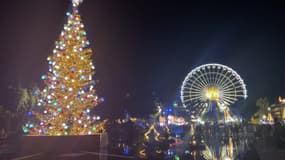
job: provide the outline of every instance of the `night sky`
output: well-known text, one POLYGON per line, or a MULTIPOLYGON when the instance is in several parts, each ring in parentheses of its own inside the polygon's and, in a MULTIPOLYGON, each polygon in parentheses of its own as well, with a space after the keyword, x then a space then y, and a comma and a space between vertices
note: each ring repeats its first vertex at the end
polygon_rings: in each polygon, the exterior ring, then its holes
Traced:
MULTIPOLYGON (((143 116, 152 112, 154 108, 153 99, 158 98, 166 105, 170 104, 175 100, 179 100, 179 92, 182 82, 187 74, 194 68, 205 63, 219 63, 227 65, 237 71, 247 84, 249 98, 244 102, 251 113, 256 109, 255 104, 256 98, 268 96, 273 104, 279 95, 285 96, 285 55, 285 20, 284 5, 279 4, 255 2, 237 3, 230 1, 217 3, 213 1, 209 3, 196 1, 192 2, 188 1, 184 3, 176 1, 142 0, 85 0, 79 9, 88 37, 95 52, 93 58, 97 68, 95 77, 99 82, 96 87, 99 96, 105 97, 106 102, 97 107, 98 112, 106 117, 116 117, 121 115, 125 110, 135 115, 143 116)), ((48 71, 47 56, 52 54, 54 43, 63 28, 66 18, 65 13, 71 9, 69 0, 13 0, 0 2, 0 49, 1 53, 0 64, 1 77, 0 82, 0 104, 11 109, 15 109, 15 93, 8 86, 32 87, 35 83, 43 87, 40 77, 48 71)))

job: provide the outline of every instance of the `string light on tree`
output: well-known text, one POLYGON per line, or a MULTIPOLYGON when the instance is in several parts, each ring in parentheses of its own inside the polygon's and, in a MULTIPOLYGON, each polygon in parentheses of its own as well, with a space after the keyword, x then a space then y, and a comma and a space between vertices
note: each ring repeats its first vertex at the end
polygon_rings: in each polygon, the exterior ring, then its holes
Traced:
POLYGON ((37 135, 91 135, 100 132, 104 132, 104 125, 105 121, 101 122, 96 118, 94 119, 89 117, 98 117, 93 115, 92 108, 98 105, 102 101, 95 93, 93 76, 95 72, 91 57, 93 52, 89 45, 90 44, 86 37, 86 31, 84 31, 84 26, 78 11, 79 6, 84 0, 72 0, 73 6, 72 12, 66 12, 67 22, 64 26, 59 38, 55 43, 55 47, 53 50, 53 55, 49 56, 47 59, 49 66, 48 72, 40 78, 44 81, 45 86, 42 91, 38 91, 39 100, 37 109, 32 112, 28 112, 30 119, 23 127, 24 134, 37 135))

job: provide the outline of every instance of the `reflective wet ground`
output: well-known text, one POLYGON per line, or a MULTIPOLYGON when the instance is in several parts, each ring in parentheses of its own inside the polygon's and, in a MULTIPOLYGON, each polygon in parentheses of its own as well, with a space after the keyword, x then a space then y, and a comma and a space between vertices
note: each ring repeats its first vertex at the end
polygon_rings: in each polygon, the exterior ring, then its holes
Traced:
POLYGON ((186 136, 184 136, 183 142, 186 142, 182 147, 178 146, 175 147, 176 154, 180 155, 178 159, 217 160, 245 160, 249 159, 254 160, 262 159, 266 160, 268 159, 285 160, 285 154, 284 127, 276 127, 268 125, 229 125, 225 126, 205 125, 203 126, 196 126, 194 132, 193 130, 188 139, 190 138, 190 144, 188 145, 186 136), (181 154, 184 150, 184 155, 181 156, 181 154), (177 148, 180 150, 177 153, 177 148))
MULTIPOLYGON (((108 151, 101 156, 101 160, 123 160, 134 159, 163 160, 285 160, 285 126, 255 125, 193 125, 175 128, 168 127, 168 134, 164 134, 165 127, 157 125, 152 127, 152 129, 147 136, 149 137, 147 142, 145 138, 145 132, 141 136, 122 127, 119 128, 127 132, 124 133, 116 134, 117 136, 110 134, 109 139, 108 151), (135 137, 132 137, 126 133, 128 133, 135 137)), ((8 143, 1 141, 0 156, 1 160, 7 159, 18 160, 27 159, 25 160, 37 159, 46 160, 50 159, 67 160, 95 160, 100 159, 100 153, 84 151, 84 150, 77 153, 66 153, 62 154, 44 153, 40 153, 18 157, 13 157, 13 142, 8 143)), ((138 130, 142 130, 140 127, 138 130)), ((149 131, 146 129, 143 131, 149 131)))

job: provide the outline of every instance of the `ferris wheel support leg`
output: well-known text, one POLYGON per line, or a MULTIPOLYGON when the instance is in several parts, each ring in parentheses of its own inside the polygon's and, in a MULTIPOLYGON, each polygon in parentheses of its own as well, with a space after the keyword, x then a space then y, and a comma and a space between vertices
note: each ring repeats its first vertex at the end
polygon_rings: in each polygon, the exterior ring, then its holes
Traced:
POLYGON ((225 111, 224 109, 224 118, 225 122, 229 122, 234 120, 229 110, 230 109, 226 109, 225 111))
POLYGON ((217 123, 219 122, 220 117, 219 113, 219 109, 218 105, 216 101, 211 101, 210 103, 212 112, 213 116, 212 114, 214 122, 217 123))

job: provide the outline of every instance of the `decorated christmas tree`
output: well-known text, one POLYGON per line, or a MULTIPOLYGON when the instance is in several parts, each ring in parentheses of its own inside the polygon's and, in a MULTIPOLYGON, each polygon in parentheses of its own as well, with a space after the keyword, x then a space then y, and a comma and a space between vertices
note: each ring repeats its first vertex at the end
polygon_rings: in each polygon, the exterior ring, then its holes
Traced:
POLYGON ((100 117, 94 114, 94 107, 104 100, 97 96, 94 89, 95 83, 93 79, 95 67, 91 58, 93 52, 89 45, 91 43, 87 40, 82 21, 78 12, 78 8, 82 0, 72 0, 73 5, 71 13, 67 11, 67 22, 64 26, 64 28, 55 44, 55 47, 52 55, 47 58, 49 66, 49 70, 45 76, 44 74, 41 78, 44 82, 45 86, 43 90, 35 91, 35 94, 38 95, 38 105, 29 112, 29 120, 23 127, 24 133, 30 135, 91 135, 100 132, 104 132, 104 122, 100 121, 100 117))

